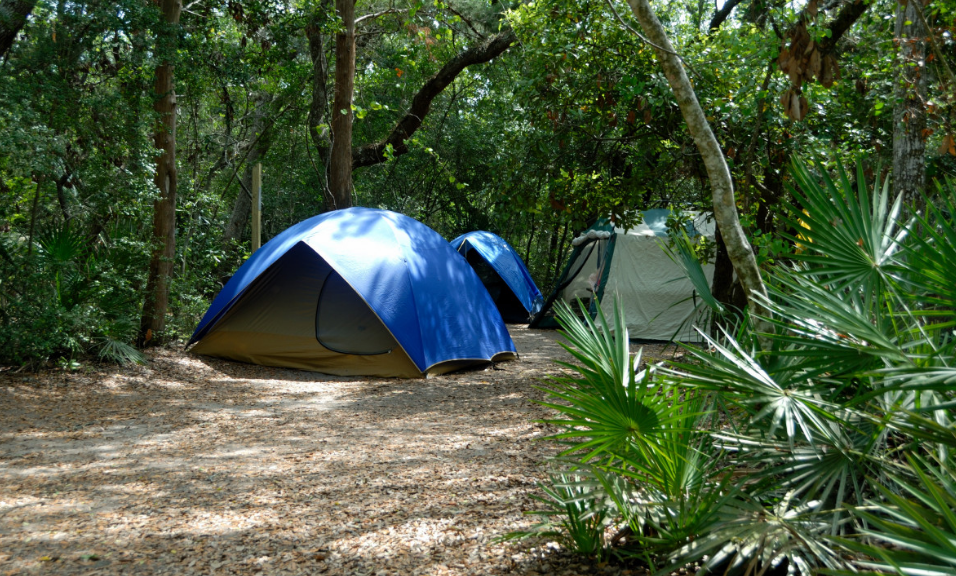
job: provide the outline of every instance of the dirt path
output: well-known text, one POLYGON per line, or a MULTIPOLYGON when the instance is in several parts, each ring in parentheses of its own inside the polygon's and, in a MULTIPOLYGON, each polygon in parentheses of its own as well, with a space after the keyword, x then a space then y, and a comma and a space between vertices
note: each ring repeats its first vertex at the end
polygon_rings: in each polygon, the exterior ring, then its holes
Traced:
POLYGON ((617 568, 582 566, 564 556, 545 555, 521 545, 491 543, 495 536, 531 524, 521 510, 533 508, 534 483, 546 475, 545 458, 555 450, 547 444, 533 441, 545 431, 531 422, 547 413, 529 400, 542 396, 532 388, 536 379, 559 372, 551 359, 566 356, 551 331, 511 329, 522 359, 490 368, 422 380, 356 379, 238 364, 169 351, 157 352, 147 367, 97 369, 87 372, 28 375, 0 374, 0 574, 346 574, 351 575, 617 573, 617 568))

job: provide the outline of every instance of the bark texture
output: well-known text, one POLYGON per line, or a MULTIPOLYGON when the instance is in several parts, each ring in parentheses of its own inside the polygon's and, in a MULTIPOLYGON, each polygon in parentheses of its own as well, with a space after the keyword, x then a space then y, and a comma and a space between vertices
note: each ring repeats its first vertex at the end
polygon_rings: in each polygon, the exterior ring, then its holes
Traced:
POLYGON ((646 0, 628 0, 629 5, 648 38, 654 45, 654 51, 663 68, 669 84, 676 98, 683 117, 702 157, 712 189, 713 207, 717 224, 727 249, 727 254, 733 265, 752 311, 765 316, 769 313, 755 295, 766 296, 766 292, 754 254, 739 221, 731 176, 722 152, 705 116, 679 58, 676 54, 659 20, 646 0))
MULTIPOLYGON (((176 96, 174 90, 174 65, 167 58, 154 71, 155 110, 159 115, 160 123, 154 136, 154 145, 159 151, 154 181, 159 190, 160 196, 154 203, 153 232, 153 249, 150 261, 139 341, 142 345, 161 342, 165 327, 165 318, 168 307, 169 283, 173 268, 175 252, 175 219, 177 180, 176 157, 176 96)), ((174 54, 177 38, 175 30, 178 25, 182 7, 182 0, 158 0, 166 25, 157 36, 157 51, 168 54, 174 54)))
POLYGON ((900 73, 897 77, 894 93, 896 104, 894 109, 893 160, 893 180, 894 194, 903 196, 905 201, 918 204, 925 186, 925 137, 926 119, 925 104, 927 85, 924 65, 926 54, 926 31, 916 5, 921 0, 910 0, 904 5, 897 5, 894 35, 894 42, 898 48, 898 64, 900 73))
POLYGON ((373 165, 386 161, 384 153, 388 145, 392 145, 395 156, 408 152, 407 140, 421 125, 428 113, 432 102, 466 67, 477 64, 486 63, 504 52, 518 39, 510 28, 490 38, 483 43, 464 50, 443 66, 441 70, 428 80, 413 98, 410 109, 398 122, 387 137, 382 140, 357 149, 353 152, 352 169, 373 165))
POLYGON ((336 0, 336 9, 343 24, 343 30, 336 34, 335 83, 331 122, 332 146, 329 168, 328 192, 326 196, 327 209, 331 210, 347 208, 352 205, 352 135, 353 113, 351 108, 354 89, 355 65, 355 17, 353 0, 336 0))
POLYGON ((321 30, 321 22, 315 18, 306 28, 306 35, 308 40, 313 67, 312 72, 312 99, 309 110, 308 119, 309 134, 316 154, 316 170, 326 203, 330 202, 327 179, 327 173, 330 153, 329 130, 324 126, 327 120, 328 100, 328 63, 325 51, 325 40, 321 30))
POLYGON ((0 3, 0 58, 4 57, 13 44, 17 35, 24 26, 36 3, 36 0, 2 0, 0 3))
POLYGON ((870 7, 872 3, 861 0, 857 0, 846 3, 826 27, 831 33, 820 41, 821 52, 825 53, 832 53, 837 43, 842 37, 852 26, 870 7))
POLYGON ((708 31, 713 32, 717 30, 730 15, 736 6, 740 4, 741 0, 726 0, 721 8, 717 10, 708 25, 708 31))

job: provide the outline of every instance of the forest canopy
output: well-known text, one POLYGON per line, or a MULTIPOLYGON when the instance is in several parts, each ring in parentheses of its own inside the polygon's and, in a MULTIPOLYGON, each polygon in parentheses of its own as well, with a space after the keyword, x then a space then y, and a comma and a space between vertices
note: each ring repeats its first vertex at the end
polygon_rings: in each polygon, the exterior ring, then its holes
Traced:
MULTIPOLYGON (((252 169, 262 164, 262 241, 309 216, 354 204, 407 213, 449 238, 477 228, 496 232, 517 248, 545 293, 559 275, 572 239, 597 218, 609 216, 628 226, 638 210, 654 208, 711 209, 712 200, 707 171, 654 50, 627 3, 600 0, 500 1, 195 0, 0 1, 0 363, 32 366, 97 357, 122 361, 139 360, 138 346, 184 339, 229 274, 249 255, 252 169)), ((791 160, 799 157, 830 171, 838 160, 866 154, 868 170, 893 175, 894 192, 917 204, 956 168, 953 110, 954 9, 950 2, 728 0, 717 4, 684 0, 655 2, 653 8, 672 42, 729 168, 741 221, 759 266, 766 267, 793 249, 782 234, 801 207, 789 191, 791 160)), ((725 303, 743 304, 723 244, 717 243, 714 294, 725 303)))

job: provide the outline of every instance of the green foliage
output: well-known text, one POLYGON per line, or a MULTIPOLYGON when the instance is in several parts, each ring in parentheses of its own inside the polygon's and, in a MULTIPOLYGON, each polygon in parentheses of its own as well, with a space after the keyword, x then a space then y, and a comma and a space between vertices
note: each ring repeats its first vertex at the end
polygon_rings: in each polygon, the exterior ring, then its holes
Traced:
POLYGON ((567 548, 585 556, 600 557, 605 551, 605 533, 608 523, 609 510, 603 490, 585 475, 558 474, 550 476, 550 485, 538 484, 544 496, 533 495, 533 498, 544 508, 530 512, 531 515, 539 517, 540 521, 529 530, 510 533, 503 539, 518 539, 532 537, 554 538, 567 548))
POLYGON ((48 229, 36 239, 36 254, 28 254, 28 247, 6 234, 1 240, 4 257, 0 262, 0 363, 39 366, 58 357, 71 360, 88 356, 111 362, 128 363, 141 363, 145 360, 141 353, 131 346, 137 327, 138 299, 136 291, 118 275, 109 260, 121 261, 122 256, 107 249, 90 250, 88 239, 68 225, 48 229))
POLYGON ((799 162, 793 168, 798 188, 792 191, 805 210, 801 235, 788 237, 803 250, 768 271, 772 333, 763 335, 772 345, 764 351, 724 331, 706 339, 705 347, 686 347, 690 359, 638 373, 627 355, 627 335, 622 319, 583 322, 566 308, 559 313, 579 377, 562 379, 547 390, 556 401, 547 403, 559 416, 546 421, 561 428, 550 438, 568 444, 563 454, 571 468, 594 476, 618 513, 607 520, 611 529, 626 525, 634 534, 614 553, 639 557, 663 574, 695 561, 708 573, 757 573, 776 568, 805 575, 847 573, 850 569, 895 571, 905 575, 951 573, 956 509, 952 452, 956 444, 951 408, 956 405, 951 328, 954 303, 939 274, 952 262, 929 263, 930 258, 951 254, 956 224, 948 208, 956 201, 956 189, 945 183, 924 217, 905 219, 902 203, 891 201, 885 182, 870 190, 860 161, 854 182, 838 162, 833 177, 819 164, 816 174, 799 162))
POLYGON ((862 553, 873 559, 860 562, 861 568, 896 573, 902 576, 944 576, 956 570, 956 471, 949 453, 956 447, 955 443, 945 447, 946 458, 934 458, 906 455, 908 478, 892 474, 890 487, 876 485, 880 499, 867 502, 867 506, 850 508, 852 513, 866 526, 861 530, 862 540, 841 539, 837 541, 850 550, 862 553))

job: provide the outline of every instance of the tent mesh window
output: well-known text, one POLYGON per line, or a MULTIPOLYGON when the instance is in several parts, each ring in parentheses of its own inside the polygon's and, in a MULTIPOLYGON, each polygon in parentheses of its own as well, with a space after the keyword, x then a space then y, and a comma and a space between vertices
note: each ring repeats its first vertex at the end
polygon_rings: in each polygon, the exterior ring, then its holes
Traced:
POLYGON ((316 338, 322 346, 335 352, 357 355, 373 355, 389 353, 397 344, 393 336, 360 296, 355 291, 339 274, 333 271, 326 280, 320 293, 316 313, 316 338))
POLYGON ((577 257, 571 264, 567 274, 559 288, 562 300, 572 305, 572 309, 579 313, 578 307, 573 303, 579 298, 588 309, 592 300, 599 292, 601 279, 605 263, 604 258, 607 248, 608 240, 602 239, 592 241, 585 245, 577 257))

